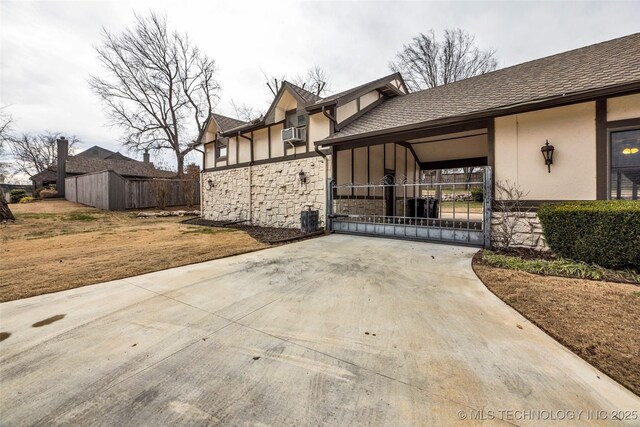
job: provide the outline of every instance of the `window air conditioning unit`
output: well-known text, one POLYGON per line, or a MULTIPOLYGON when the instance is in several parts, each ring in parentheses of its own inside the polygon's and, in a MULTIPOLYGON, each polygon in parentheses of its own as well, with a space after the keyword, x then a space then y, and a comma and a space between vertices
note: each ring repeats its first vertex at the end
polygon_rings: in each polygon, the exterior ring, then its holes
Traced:
POLYGON ((305 129, 301 128, 289 127, 291 128, 286 128, 282 130, 282 138, 283 142, 292 143, 300 142, 305 140, 305 129))

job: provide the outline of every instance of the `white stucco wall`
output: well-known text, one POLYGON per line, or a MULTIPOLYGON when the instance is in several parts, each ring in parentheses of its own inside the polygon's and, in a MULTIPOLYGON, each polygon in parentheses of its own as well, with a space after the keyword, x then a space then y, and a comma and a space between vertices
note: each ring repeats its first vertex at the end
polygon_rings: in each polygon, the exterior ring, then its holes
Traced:
POLYGON ((611 98, 607 99, 607 120, 610 121, 622 120, 634 118, 640 118, 640 94, 635 94, 626 96, 611 98))
POLYGON ((358 112, 357 100, 355 99, 345 104, 337 107, 336 112, 336 119, 338 123, 340 123, 358 112))
POLYGON ((314 150, 314 142, 322 140, 330 135, 330 121, 323 113, 319 113, 309 115, 308 122, 309 149, 310 151, 314 150))
POLYGON ((377 90, 373 90, 360 97, 360 108, 362 109, 378 100, 380 96, 380 94, 377 90))
POLYGON ((413 143, 413 148, 417 155, 422 161, 427 162, 449 160, 483 157, 488 155, 487 135, 483 134, 453 139, 449 139, 441 141, 435 141, 419 143, 413 143))
POLYGON ((280 157, 284 155, 284 147, 282 139, 282 134, 283 124, 278 125, 270 127, 271 137, 271 156, 272 158, 276 157, 280 157))
POLYGON ((280 99, 275 108, 274 115, 274 122, 278 122, 284 120, 286 111, 289 111, 297 108, 297 102, 294 96, 290 94, 287 88, 283 93, 280 99))
POLYGON ((254 156, 254 160, 261 160, 269 158, 269 147, 268 132, 268 128, 264 128, 253 132, 253 142, 254 156))
POLYGON ((215 143, 211 143, 209 144, 205 144, 204 147, 205 154, 204 157, 204 168, 211 168, 215 166, 215 143))
POLYGON ((502 117, 495 119, 495 179, 501 181, 508 180, 515 183, 528 194, 525 198, 531 200, 592 200, 596 198, 595 101, 573 105, 502 117), (540 149, 547 139, 556 148, 550 173, 548 173, 540 149))

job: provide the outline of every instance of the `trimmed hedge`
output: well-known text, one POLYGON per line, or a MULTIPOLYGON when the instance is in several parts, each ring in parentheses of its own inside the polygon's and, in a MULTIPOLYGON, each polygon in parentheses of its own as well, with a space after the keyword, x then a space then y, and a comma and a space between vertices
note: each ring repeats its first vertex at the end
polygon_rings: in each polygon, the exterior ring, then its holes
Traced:
POLYGON ((482 202, 484 199, 484 192, 483 188, 475 187, 477 188, 472 188, 470 192, 471 194, 472 199, 476 202, 482 202))
POLYGON ((14 189, 10 191, 10 196, 12 204, 13 203, 17 203, 21 200, 20 199, 28 195, 24 189, 14 189))
POLYGON ((608 268, 622 268, 631 267, 640 268, 640 201, 617 200, 615 201, 584 201, 553 203, 545 203, 540 206, 538 216, 542 225, 547 244, 559 256, 591 264, 596 264, 608 268))

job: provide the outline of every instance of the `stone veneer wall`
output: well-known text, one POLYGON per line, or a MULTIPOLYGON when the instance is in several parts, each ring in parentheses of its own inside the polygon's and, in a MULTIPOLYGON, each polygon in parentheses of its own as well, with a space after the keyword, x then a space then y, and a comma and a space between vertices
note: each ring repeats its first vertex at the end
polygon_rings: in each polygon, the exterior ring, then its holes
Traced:
POLYGON ((342 196, 342 198, 339 197, 334 200, 334 212, 342 214, 375 215, 379 216, 384 215, 384 203, 383 199, 360 199, 348 198, 348 196, 342 196))
MULTIPOLYGON (((549 249, 544 236, 542 226, 536 213, 535 212, 521 213, 526 219, 520 219, 514 230, 514 241, 512 246, 533 248, 539 250, 547 250, 549 249)), ((498 212, 492 212, 492 233, 495 233, 497 226, 500 225, 503 220, 502 214, 498 212)), ((512 216, 514 214, 508 214, 512 216)))
POLYGON ((309 206, 314 210, 319 210, 320 224, 324 228, 326 199, 325 186, 325 162, 330 162, 331 156, 327 160, 319 156, 217 171, 203 172, 202 181, 202 219, 218 221, 235 221, 246 220, 255 225, 275 227, 300 228, 300 213, 309 206), (305 184, 299 183, 299 171, 304 171, 307 179, 305 184), (209 189, 208 180, 212 180, 213 188, 209 189))

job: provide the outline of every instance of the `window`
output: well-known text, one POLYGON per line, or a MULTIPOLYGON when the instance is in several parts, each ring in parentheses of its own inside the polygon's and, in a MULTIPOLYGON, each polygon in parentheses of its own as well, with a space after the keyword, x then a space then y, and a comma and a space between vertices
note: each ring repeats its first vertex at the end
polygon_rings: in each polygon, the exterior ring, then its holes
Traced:
POLYGON ((216 141, 216 158, 220 159, 221 158, 226 158, 227 156, 227 149, 228 139, 226 138, 222 138, 216 141))
POLYGON ((610 133, 610 157, 611 161, 610 180, 610 199, 627 199, 638 200, 638 188, 640 184, 640 129, 631 129, 633 130, 615 131, 610 133))
POLYGON ((307 125, 307 115, 303 114, 298 115, 297 110, 290 110, 285 113, 285 128, 296 127, 302 127, 307 125))

